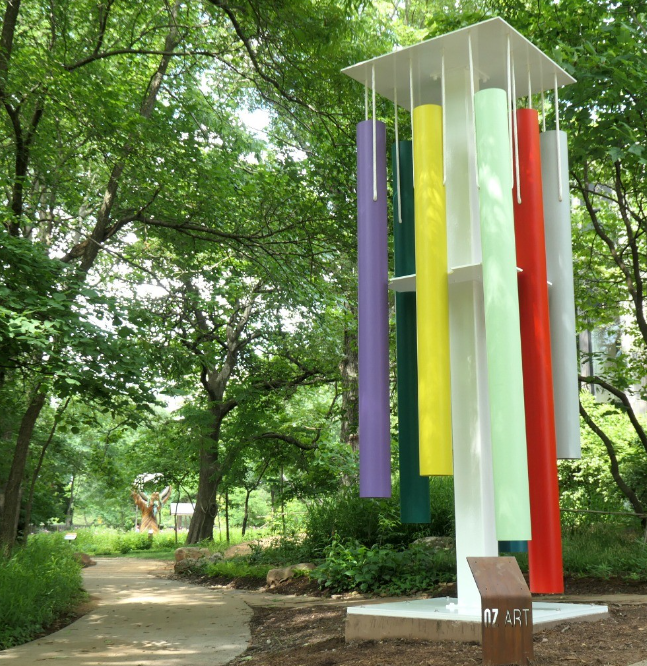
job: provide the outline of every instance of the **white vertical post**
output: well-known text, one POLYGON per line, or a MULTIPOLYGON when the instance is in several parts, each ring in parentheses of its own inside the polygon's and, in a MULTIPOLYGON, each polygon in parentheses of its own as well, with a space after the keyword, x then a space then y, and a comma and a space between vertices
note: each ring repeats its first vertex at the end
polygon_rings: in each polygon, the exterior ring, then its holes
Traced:
POLYGON ((395 152, 396 158, 396 175, 395 180, 397 184, 397 197, 398 219, 398 223, 402 223, 401 189, 400 168, 399 132, 398 119, 398 109, 397 86, 394 89, 394 120, 395 142, 396 148, 395 152))
MULTIPOLYGON (((498 556, 498 546, 495 535, 485 332, 482 282, 466 282, 449 286, 451 375, 458 597, 459 607, 480 607, 480 595, 466 560, 468 556, 498 556)), ((480 263, 481 255, 473 107, 469 99, 474 82, 464 69, 447 71, 445 84, 447 177, 446 186, 448 241, 448 262, 450 267, 480 263)))
POLYGON ((372 67, 372 122, 373 120, 372 128, 373 132, 372 139, 372 149, 373 155, 372 162, 373 184, 373 200, 375 203, 378 199, 377 174, 377 158, 376 151, 377 147, 376 132, 376 103, 375 80, 375 64, 372 67))

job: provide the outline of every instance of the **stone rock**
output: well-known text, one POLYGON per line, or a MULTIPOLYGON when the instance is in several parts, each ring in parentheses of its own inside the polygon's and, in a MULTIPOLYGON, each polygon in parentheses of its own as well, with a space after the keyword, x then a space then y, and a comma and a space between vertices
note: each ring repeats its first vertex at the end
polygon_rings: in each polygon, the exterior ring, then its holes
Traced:
POLYGON ((266 584, 271 587, 281 582, 283 582, 293 577, 294 573, 291 567, 286 567, 284 568, 278 568, 269 570, 266 577, 266 584))
POLYGON ((300 564, 293 565, 292 568, 296 571, 301 571, 308 570, 310 571, 315 569, 316 565, 312 563, 298 563, 300 564))
POLYGON ((219 552, 214 552, 205 558, 208 562, 213 563, 223 560, 224 558, 223 554, 219 552))
POLYGON ((242 543, 231 546, 224 551, 224 558, 227 559, 238 556, 244 556, 252 554, 252 548, 250 543, 242 543))
POLYGON ((266 583, 270 588, 282 582, 289 580, 294 577, 296 571, 312 570, 316 568, 316 565, 309 563, 301 563, 282 568, 271 569, 268 573, 266 579, 266 583))
POLYGON ((176 549, 175 554, 175 558, 176 562, 179 562, 188 559, 196 560, 210 555, 210 552, 208 548, 189 547, 184 547, 176 549))
POLYGON ((258 538, 231 546, 224 551, 224 558, 227 559, 238 556, 245 556, 253 554, 254 550, 270 547, 277 544, 278 540, 277 537, 265 537, 261 538, 258 538))
POLYGON ((174 566, 174 572, 177 574, 185 573, 194 567, 197 561, 196 559, 182 559, 184 560, 177 561, 174 566))
POLYGON ((423 546, 433 550, 455 550, 455 540, 451 537, 430 536, 418 539, 411 544, 413 546, 423 546))
POLYGON ((96 561, 92 560, 89 555, 79 552, 74 552, 73 557, 81 564, 82 568, 85 568, 96 565, 96 561))

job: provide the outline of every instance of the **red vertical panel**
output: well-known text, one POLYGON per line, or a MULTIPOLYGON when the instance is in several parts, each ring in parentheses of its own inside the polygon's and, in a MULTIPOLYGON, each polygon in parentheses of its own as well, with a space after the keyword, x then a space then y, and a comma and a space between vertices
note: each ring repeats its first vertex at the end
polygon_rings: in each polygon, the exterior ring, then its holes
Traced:
POLYGON ((517 113, 519 172, 521 203, 518 203, 516 183, 514 193, 514 206, 517 264, 523 271, 519 277, 519 290, 524 391, 528 456, 532 538, 529 545, 530 590, 534 593, 563 593, 563 575, 555 428, 551 357, 549 309, 545 248, 538 113, 531 109, 519 109, 517 113))

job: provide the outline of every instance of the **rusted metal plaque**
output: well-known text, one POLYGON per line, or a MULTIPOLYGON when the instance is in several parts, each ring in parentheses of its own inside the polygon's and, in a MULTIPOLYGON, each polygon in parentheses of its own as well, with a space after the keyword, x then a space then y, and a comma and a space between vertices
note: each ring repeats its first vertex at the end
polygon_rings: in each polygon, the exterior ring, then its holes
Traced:
POLYGON ((529 589, 514 557, 468 557, 467 560, 481 596, 482 622, 482 649, 484 666, 497 666, 512 664, 526 666, 533 655, 532 602, 529 589))

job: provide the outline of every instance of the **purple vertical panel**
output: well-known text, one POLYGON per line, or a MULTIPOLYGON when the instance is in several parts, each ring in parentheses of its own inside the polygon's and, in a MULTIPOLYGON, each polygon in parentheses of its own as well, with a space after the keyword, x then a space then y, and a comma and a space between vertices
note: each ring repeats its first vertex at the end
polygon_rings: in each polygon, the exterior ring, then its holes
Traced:
POLYGON ((386 129, 384 123, 376 121, 376 143, 377 201, 373 200, 374 187, 373 178, 373 121, 362 121, 357 126, 357 146, 358 246, 358 317, 359 411, 360 497, 391 497, 390 442, 388 284, 387 180, 386 175, 386 129))

